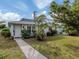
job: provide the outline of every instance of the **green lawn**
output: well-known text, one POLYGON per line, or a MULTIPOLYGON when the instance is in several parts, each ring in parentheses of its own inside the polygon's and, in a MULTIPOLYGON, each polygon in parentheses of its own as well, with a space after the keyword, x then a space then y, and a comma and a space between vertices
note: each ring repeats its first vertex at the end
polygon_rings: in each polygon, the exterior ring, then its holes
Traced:
POLYGON ((45 41, 41 41, 41 42, 34 39, 29 39, 27 40, 28 39, 24 40, 27 42, 37 50, 44 55, 50 59, 79 59, 79 37, 75 37, 65 36, 55 36, 53 37, 47 37, 49 38, 45 41))
POLYGON ((4 55, 5 56, 7 57, 4 59, 26 59, 24 55, 20 49, 17 45, 15 41, 14 40, 6 39, 0 36, 0 54, 4 55))

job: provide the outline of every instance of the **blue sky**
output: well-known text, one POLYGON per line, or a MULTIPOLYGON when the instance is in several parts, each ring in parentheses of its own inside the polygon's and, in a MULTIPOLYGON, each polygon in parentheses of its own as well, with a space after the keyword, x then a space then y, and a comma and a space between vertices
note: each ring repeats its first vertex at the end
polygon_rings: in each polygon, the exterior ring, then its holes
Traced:
MULTIPOLYGON (((21 17, 28 18, 32 19, 32 13, 33 13, 33 11, 37 11, 37 14, 46 13, 47 15, 48 9, 51 2, 54 0, 0 0, 0 17, 1 17, 1 15, 3 15, 7 17, 7 20, 9 18, 9 19, 13 19, 11 18, 14 14, 16 20, 17 17, 19 18, 20 17, 21 18, 21 17), (6 14, 8 14, 6 15, 6 14), (12 16, 10 17, 10 16, 12 16), (16 16, 18 16, 16 17, 16 16)), ((63 0, 55 0, 57 3, 62 3, 63 0)), ((3 18, 3 17, 2 18, 3 18)))

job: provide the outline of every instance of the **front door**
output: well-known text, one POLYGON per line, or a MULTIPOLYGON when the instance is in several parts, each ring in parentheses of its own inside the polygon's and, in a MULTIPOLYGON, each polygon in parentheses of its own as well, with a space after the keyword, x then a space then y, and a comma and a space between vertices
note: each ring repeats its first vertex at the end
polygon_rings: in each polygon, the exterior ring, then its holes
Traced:
POLYGON ((17 37, 21 37, 21 25, 15 25, 14 28, 14 32, 15 32, 14 36, 17 37))

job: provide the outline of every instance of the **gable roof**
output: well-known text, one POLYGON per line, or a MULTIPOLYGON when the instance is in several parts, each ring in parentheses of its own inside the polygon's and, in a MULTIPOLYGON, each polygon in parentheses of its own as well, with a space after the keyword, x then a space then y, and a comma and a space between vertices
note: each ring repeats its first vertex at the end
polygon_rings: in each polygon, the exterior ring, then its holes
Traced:
POLYGON ((7 24, 35 24, 33 20, 31 19, 27 19, 23 18, 19 21, 12 21, 7 24))
POLYGON ((9 22, 9 24, 36 24, 34 22, 30 22, 22 21, 11 21, 13 22, 9 22))
POLYGON ((33 22, 33 19, 27 19, 23 18, 19 21, 22 21, 33 22))

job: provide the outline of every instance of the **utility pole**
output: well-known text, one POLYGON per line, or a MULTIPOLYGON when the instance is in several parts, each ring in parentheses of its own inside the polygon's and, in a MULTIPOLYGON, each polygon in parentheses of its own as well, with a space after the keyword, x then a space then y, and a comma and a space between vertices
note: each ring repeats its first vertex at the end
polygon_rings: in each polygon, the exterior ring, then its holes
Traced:
POLYGON ((34 11, 33 13, 33 17, 35 25, 35 38, 37 38, 37 33, 36 32, 38 31, 37 22, 36 23, 37 14, 36 16, 37 11, 34 11))
POLYGON ((33 12, 33 18, 35 23, 36 17, 36 11, 33 12))
MULTIPOLYGON (((36 12, 35 10, 32 14, 33 20, 35 24, 35 28, 36 26, 36 12)), ((33 28, 33 24, 31 27, 31 34, 33 34, 32 30, 33 28)), ((36 28, 35 29, 36 31, 36 28)))

